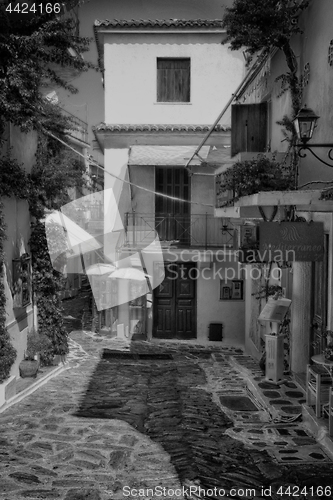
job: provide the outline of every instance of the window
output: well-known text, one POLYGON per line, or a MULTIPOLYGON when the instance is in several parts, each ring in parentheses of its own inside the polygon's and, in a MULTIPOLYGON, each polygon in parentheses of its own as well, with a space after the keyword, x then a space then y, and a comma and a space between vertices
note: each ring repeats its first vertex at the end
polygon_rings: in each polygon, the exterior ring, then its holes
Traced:
POLYGON ((232 125, 231 130, 231 157, 241 152, 265 152, 267 149, 267 134, 268 112, 268 106, 267 102, 256 104, 236 104, 232 106, 232 117, 231 121, 232 125))
POLYGON ((190 102, 190 58, 179 58, 175 59, 167 58, 157 58, 157 102, 190 102))

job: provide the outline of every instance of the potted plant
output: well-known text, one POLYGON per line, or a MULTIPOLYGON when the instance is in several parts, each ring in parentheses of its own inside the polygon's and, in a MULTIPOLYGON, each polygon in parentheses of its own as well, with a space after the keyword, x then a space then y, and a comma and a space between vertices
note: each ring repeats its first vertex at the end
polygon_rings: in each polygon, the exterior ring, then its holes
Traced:
POLYGON ((27 348, 25 352, 25 357, 21 362, 19 366, 20 375, 22 378, 31 377, 35 377, 37 373, 39 367, 40 361, 39 357, 41 352, 43 352, 49 346, 50 342, 45 335, 41 335, 33 328, 28 332, 27 339, 27 348))

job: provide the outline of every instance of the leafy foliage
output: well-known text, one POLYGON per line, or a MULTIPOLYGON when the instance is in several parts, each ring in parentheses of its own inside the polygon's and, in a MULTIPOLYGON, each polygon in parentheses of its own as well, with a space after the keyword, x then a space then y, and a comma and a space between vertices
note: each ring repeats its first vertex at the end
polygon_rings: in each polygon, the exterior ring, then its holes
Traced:
POLYGON ((33 215, 37 217, 42 217, 44 213, 44 208, 53 209, 58 209, 63 205, 69 202, 70 198, 68 190, 74 188, 80 190, 86 186, 85 173, 85 166, 76 154, 51 137, 44 136, 40 136, 36 157, 36 162, 32 170, 30 178, 31 184, 30 209, 33 215))
POLYGON ((16 351, 11 343, 9 334, 6 327, 6 300, 3 276, 4 255, 3 246, 3 242, 6 237, 5 228, 6 230, 3 213, 3 205, 0 200, 0 384, 9 377, 11 367, 16 358, 16 351))
POLYGON ((274 160, 270 160, 266 156, 262 154, 251 160, 243 161, 239 161, 225 171, 221 177, 221 189, 225 191, 231 190, 234 194, 234 200, 240 197, 257 193, 261 191, 284 190, 293 189, 294 177, 292 169, 274 160))
POLYGON ((43 92, 49 85, 62 87, 73 93, 77 91, 71 84, 67 83, 60 70, 62 68, 72 68, 78 72, 85 71, 95 66, 83 59, 82 54, 88 50, 90 40, 76 35, 74 20, 69 16, 42 13, 38 13, 28 18, 15 16, 7 12, 2 4, 0 11, 0 113, 2 129, 5 122, 9 121, 18 126, 24 132, 34 129, 39 130, 52 130, 58 133, 68 128, 69 119, 63 117, 60 110, 48 102, 43 96, 43 92))
POLYGON ((227 31, 227 38, 225 43, 230 43, 232 49, 237 50, 246 47, 250 56, 263 50, 267 52, 270 48, 275 47, 283 49, 293 35, 301 32, 298 22, 298 17, 300 10, 306 8, 309 2, 304 2, 300 7, 300 2, 295 0, 234 0, 233 7, 227 8, 223 20, 223 26, 227 31))
POLYGON ((322 200, 333 200, 333 187, 329 187, 323 190, 322 191, 319 199, 322 200))
POLYGON ((260 290, 252 295, 257 299, 266 298, 266 302, 268 299, 268 297, 272 297, 277 298, 282 297, 282 287, 279 285, 268 285, 260 288, 260 290))
POLYGON ((297 75, 298 65, 296 56, 290 45, 290 39, 294 35, 302 32, 299 26, 298 19, 300 12, 308 6, 309 0, 301 2, 294 0, 234 0, 233 7, 227 8, 221 25, 227 30, 227 36, 224 43, 229 43, 232 50, 238 50, 245 47, 250 57, 259 52, 263 56, 267 55, 272 48, 277 48, 283 51, 289 71, 277 78, 283 79, 284 84, 288 84, 291 92, 294 116, 300 110, 302 86, 297 75))
POLYGON ((0 197, 5 196, 9 197, 14 195, 15 196, 22 199, 26 199, 29 194, 29 182, 28 177, 24 170, 17 160, 11 157, 11 152, 9 151, 6 155, 0 158, 0 197))
POLYGON ((35 355, 39 353, 47 352, 50 346, 50 341, 46 336, 39 333, 33 328, 28 332, 27 339, 27 349, 25 353, 25 359, 33 360, 35 355))
MULTIPOLYGON (((44 216, 45 208, 54 209, 69 201, 68 189, 81 189, 85 184, 83 173, 85 168, 75 153, 69 152, 66 147, 50 137, 49 131, 65 140, 67 132, 76 128, 75 120, 62 114, 61 108, 49 102, 44 96, 48 88, 56 86, 62 87, 73 93, 77 91, 65 78, 63 68, 70 68, 76 73, 95 67, 83 59, 82 54, 88 50, 90 39, 77 36, 74 18, 68 16, 34 12, 31 16, 9 14, 4 8, 10 3, 6 0, 0 7, 0 142, 3 142, 5 125, 8 121, 19 127, 22 133, 32 130, 39 131, 39 143, 35 165, 29 175, 13 156, 12 150, 0 159, 0 198, 13 196, 28 200, 30 212, 37 220, 29 242, 32 253, 33 283, 38 307, 39 335, 48 337, 49 341, 48 347, 44 353, 44 361, 50 361, 54 354, 66 354, 68 350, 67 333, 63 326, 59 293, 63 287, 63 277, 52 268, 48 251, 44 225, 39 220, 44 216)), ((0 199, 0 383, 9 376, 10 368, 16 357, 16 352, 11 344, 9 335, 5 327, 6 321, 6 302, 2 272, 4 259, 3 250, 3 242, 6 237, 2 203, 0 199)), ((67 9, 77 4, 79 0, 67 0, 66 5, 67 9)))
POLYGON ((60 293, 64 288, 65 284, 65 280, 62 275, 53 268, 48 250, 44 224, 37 221, 34 225, 29 243, 32 254, 33 284, 35 293, 38 313, 38 329, 40 335, 45 335, 50 341, 50 346, 43 354, 44 362, 53 358, 53 355, 64 355, 68 353, 67 332, 64 326, 62 315, 62 306, 60 297, 60 293))

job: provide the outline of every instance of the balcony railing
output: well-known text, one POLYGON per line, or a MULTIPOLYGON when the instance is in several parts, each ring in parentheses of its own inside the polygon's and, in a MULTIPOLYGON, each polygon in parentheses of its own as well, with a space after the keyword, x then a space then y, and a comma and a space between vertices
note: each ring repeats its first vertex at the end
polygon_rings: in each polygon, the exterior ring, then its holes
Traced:
POLYGON ((73 125, 73 129, 69 130, 69 134, 74 137, 85 142, 88 142, 88 124, 83 120, 74 115, 70 112, 63 108, 61 108, 61 112, 69 117, 72 121, 73 125))
POLYGON ((234 248, 235 228, 230 222, 227 228, 222 226, 222 220, 211 215, 207 214, 176 215, 170 214, 146 214, 131 212, 125 214, 125 245, 130 246, 146 247, 153 242, 157 234, 162 242, 171 243, 178 247, 222 248, 220 247, 234 248))

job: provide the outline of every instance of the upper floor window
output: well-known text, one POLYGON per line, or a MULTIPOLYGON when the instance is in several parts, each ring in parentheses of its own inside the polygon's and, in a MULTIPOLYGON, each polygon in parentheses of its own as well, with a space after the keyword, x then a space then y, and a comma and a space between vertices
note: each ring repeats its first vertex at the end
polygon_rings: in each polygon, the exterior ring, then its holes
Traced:
POLYGON ((190 102, 190 58, 157 58, 157 102, 190 102))

